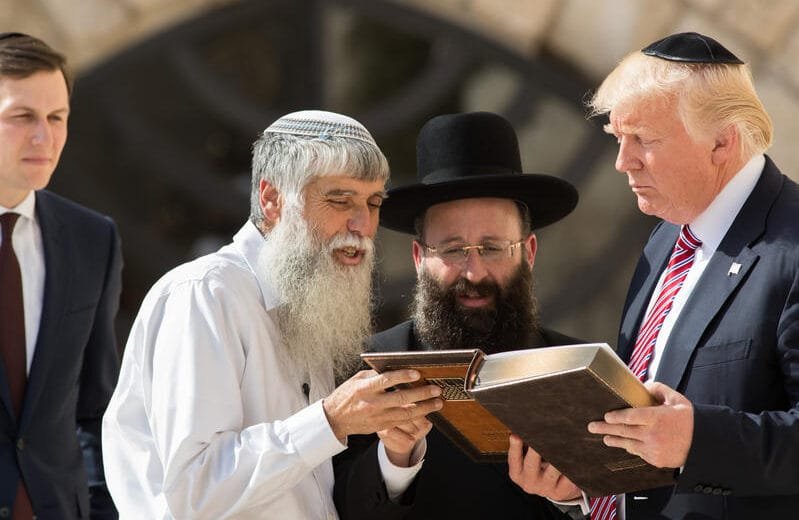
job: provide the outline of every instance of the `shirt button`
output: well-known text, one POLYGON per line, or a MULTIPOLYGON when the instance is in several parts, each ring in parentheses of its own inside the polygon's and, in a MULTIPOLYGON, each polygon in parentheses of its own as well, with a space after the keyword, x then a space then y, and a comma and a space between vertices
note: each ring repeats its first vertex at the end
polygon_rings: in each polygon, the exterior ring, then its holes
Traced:
POLYGON ((0 507, 0 518, 9 518, 10 516, 10 508, 6 506, 2 506, 4 507, 0 507))
POLYGON ((17 441, 16 446, 19 451, 23 451, 25 447, 25 443, 23 438, 19 438, 17 441))

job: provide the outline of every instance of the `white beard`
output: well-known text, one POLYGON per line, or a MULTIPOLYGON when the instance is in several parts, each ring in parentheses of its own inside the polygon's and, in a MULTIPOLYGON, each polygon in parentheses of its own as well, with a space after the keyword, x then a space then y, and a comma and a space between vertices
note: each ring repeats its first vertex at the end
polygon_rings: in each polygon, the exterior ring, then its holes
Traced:
POLYGON ((290 368, 296 370, 298 378, 317 373, 330 373, 331 367, 337 379, 348 378, 360 364, 359 355, 362 351, 365 339, 371 334, 371 287, 374 262, 374 247, 371 239, 350 234, 334 236, 327 244, 321 244, 296 207, 285 207, 280 222, 267 234, 258 262, 260 272, 270 283, 282 300, 278 308, 278 324, 283 335, 282 357, 290 368), (355 266, 340 265, 332 256, 333 250, 351 245, 365 251, 361 263, 355 266))

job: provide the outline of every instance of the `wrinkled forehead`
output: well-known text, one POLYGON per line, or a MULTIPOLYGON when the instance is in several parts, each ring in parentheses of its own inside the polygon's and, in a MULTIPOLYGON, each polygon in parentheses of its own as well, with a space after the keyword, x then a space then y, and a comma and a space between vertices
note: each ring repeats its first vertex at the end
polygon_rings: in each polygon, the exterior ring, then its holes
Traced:
POLYGON ((604 128, 606 132, 615 133, 635 134, 662 126, 664 122, 682 118, 678 95, 668 95, 660 94, 626 99, 612 108, 609 114, 609 122, 604 128))
POLYGON ((369 180, 360 178, 345 174, 335 174, 331 173, 326 175, 316 175, 311 177, 303 189, 304 193, 340 194, 351 196, 363 196, 367 197, 376 196, 383 198, 386 196, 385 183, 384 179, 369 180))

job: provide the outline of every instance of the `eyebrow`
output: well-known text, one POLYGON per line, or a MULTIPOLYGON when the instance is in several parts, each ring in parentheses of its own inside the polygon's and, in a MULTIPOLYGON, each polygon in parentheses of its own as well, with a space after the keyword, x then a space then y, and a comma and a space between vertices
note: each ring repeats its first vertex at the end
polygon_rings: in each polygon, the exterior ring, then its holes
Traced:
MULTIPOLYGON (((13 105, 8 108, 11 110, 18 110, 36 113, 38 111, 32 107, 25 105, 19 105, 15 106, 13 105)), ((49 115, 52 114, 68 114, 70 111, 68 107, 64 107, 46 113, 49 115)))
POLYGON ((609 122, 608 124, 603 125, 603 131, 608 134, 616 136, 623 135, 637 135, 644 134, 652 132, 651 128, 644 126, 629 126, 623 129, 617 131, 609 122))
MULTIPOLYGON (((455 236, 442 240, 439 245, 444 245, 453 243, 458 242, 466 243, 466 240, 460 235, 455 235, 455 236)), ((476 244, 481 244, 486 241, 507 240, 499 237, 495 235, 485 235, 480 237, 476 244)))
MULTIPOLYGON (((332 189, 324 193, 325 196, 356 196, 360 194, 354 190, 340 189, 332 189)), ((378 196, 384 199, 387 198, 387 192, 381 190, 368 195, 370 197, 374 196, 378 196)))

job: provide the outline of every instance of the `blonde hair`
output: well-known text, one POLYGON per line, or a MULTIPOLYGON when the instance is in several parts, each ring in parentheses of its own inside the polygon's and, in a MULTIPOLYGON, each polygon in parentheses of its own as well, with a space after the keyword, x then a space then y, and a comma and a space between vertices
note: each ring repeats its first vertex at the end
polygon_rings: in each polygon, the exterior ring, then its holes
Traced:
POLYGON ((633 101, 674 96, 678 99, 680 116, 689 134, 693 137, 718 133, 731 125, 735 126, 739 135, 741 159, 747 159, 757 153, 764 153, 772 143, 773 127, 772 122, 754 88, 750 70, 747 65, 695 63, 678 62, 652 57, 637 51, 628 55, 607 77, 588 103, 590 117, 608 113, 621 104, 633 101))

